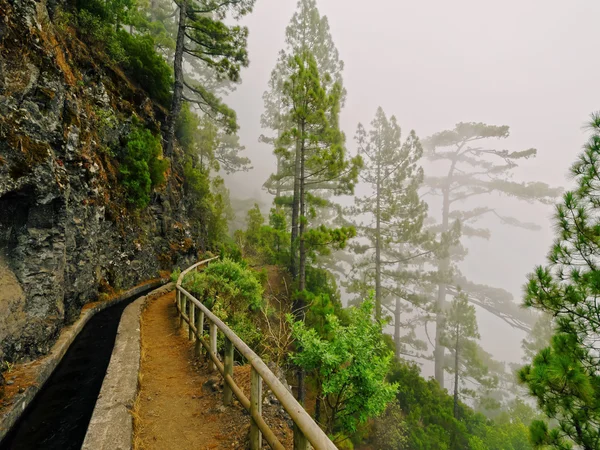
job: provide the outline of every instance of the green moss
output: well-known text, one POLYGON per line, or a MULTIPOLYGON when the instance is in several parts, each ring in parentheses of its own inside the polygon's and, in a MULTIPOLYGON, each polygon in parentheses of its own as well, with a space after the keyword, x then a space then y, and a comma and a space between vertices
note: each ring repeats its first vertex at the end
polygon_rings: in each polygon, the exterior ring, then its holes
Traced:
POLYGON ((162 150, 160 137, 154 135, 148 130, 139 125, 135 125, 127 138, 127 143, 118 156, 121 182, 127 192, 127 201, 136 208, 145 208, 150 201, 150 194, 152 189, 163 184, 165 180, 164 174, 169 164, 168 160, 162 158, 162 150))

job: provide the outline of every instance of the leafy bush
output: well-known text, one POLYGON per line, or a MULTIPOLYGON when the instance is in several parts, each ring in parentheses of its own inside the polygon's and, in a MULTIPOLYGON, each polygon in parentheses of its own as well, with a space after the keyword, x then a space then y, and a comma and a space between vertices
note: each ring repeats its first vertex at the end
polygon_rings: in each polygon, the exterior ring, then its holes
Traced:
POLYGON ((263 303, 263 288, 253 271, 232 260, 226 258, 222 260, 211 263, 201 272, 192 272, 186 275, 183 284, 187 290, 196 296, 211 309, 218 302, 231 312, 251 310, 256 311, 260 309, 263 303))
POLYGON ((201 272, 191 272, 187 274, 182 283, 184 288, 205 304, 218 317, 222 320, 243 340, 253 348, 260 342, 261 336, 260 332, 255 325, 251 314, 258 311, 263 305, 263 288, 255 273, 241 264, 225 257, 223 260, 211 263, 201 272))
MULTIPOLYGON (((453 414, 453 398, 432 379, 426 380, 421 376, 419 368, 412 363, 396 360, 388 379, 398 384, 399 388, 396 398, 401 411, 402 420, 398 422, 399 432, 405 436, 407 443, 399 448, 426 450, 481 450, 529 450, 533 448, 529 442, 527 428, 520 418, 521 414, 517 411, 509 412, 510 418, 500 422, 489 421, 484 415, 475 412, 463 403, 459 403, 461 420, 457 420, 453 414)), ((386 425, 383 417, 383 424, 379 424, 380 419, 376 419, 373 429, 377 430, 386 425)), ((519 409, 524 410, 524 405, 516 404, 519 409)), ((377 440, 377 431, 371 438, 377 440)))
POLYGON ((154 135, 148 130, 136 124, 127 137, 127 142, 121 154, 119 154, 121 181, 127 192, 127 201, 138 208, 143 208, 149 204, 151 189, 164 183, 164 173, 168 166, 168 161, 162 158, 162 150, 160 138, 154 135))
POLYGON ((172 282, 177 282, 178 279, 181 274, 182 271, 181 270, 178 266, 177 268, 175 268, 171 274, 170 278, 172 282))
POLYGON ((130 77, 155 100, 166 107, 170 102, 173 79, 171 68, 164 58, 156 52, 154 39, 150 34, 138 32, 130 33, 120 28, 121 25, 136 22, 134 1, 119 1, 78 0, 77 5, 77 27, 80 32, 80 37, 88 44, 101 49, 111 58, 114 63, 119 64, 130 77))
POLYGON ((331 339, 322 339, 314 329, 308 328, 304 322, 296 322, 293 326, 294 335, 302 351, 292 356, 293 361, 315 377, 319 391, 317 402, 323 401, 324 409, 324 423, 326 431, 343 439, 357 430, 358 425, 385 411, 387 404, 394 399, 398 386, 394 383, 387 382, 386 377, 389 371, 393 353, 387 349, 383 342, 381 324, 372 320, 373 306, 372 300, 367 300, 359 308, 350 308, 348 314, 348 325, 342 325, 338 317, 332 314, 326 317, 331 329, 331 339))
POLYGON ((389 404, 385 412, 380 419, 376 421, 374 428, 373 439, 379 450, 408 450, 407 427, 403 417, 402 411, 397 401, 389 404))
POLYGON ((155 43, 153 38, 148 35, 132 35, 121 29, 118 34, 118 41, 126 57, 123 62, 123 66, 127 74, 131 76, 150 96, 164 106, 168 106, 171 100, 171 89, 173 82, 172 70, 164 58, 155 51, 155 43))

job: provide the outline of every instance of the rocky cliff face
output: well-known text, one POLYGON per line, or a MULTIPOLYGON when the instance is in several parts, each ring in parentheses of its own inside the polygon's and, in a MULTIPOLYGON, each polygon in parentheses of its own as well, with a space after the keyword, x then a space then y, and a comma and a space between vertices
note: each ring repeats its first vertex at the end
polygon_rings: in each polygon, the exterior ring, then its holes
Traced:
POLYGON ((46 3, 27 0, 0 0, 0 361, 33 357, 47 352, 62 326, 77 317, 83 305, 114 289, 123 289, 159 275, 161 269, 169 270, 173 264, 184 265, 197 257, 197 247, 187 218, 180 177, 176 168, 169 170, 166 185, 154 193, 150 206, 139 212, 127 207, 118 177, 118 168, 108 149, 119 145, 130 131, 134 116, 151 129, 158 130, 165 114, 116 69, 105 63, 74 37, 56 30, 46 3))

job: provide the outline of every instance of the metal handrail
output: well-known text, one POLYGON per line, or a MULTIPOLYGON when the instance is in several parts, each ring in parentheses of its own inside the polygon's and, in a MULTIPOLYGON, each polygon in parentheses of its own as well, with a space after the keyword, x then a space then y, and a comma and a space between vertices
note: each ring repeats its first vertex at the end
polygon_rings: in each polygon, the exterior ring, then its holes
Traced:
POLYGON ((261 448, 261 437, 264 436, 271 449, 284 450, 283 446, 261 416, 262 402, 262 379, 266 383, 294 422, 294 450, 307 450, 309 441, 316 450, 336 450, 337 448, 325 433, 261 359, 225 324, 197 299, 180 285, 187 273, 207 264, 217 258, 212 258, 193 265, 181 273, 176 283, 177 295, 176 302, 181 324, 187 322, 189 330, 189 340, 196 339, 196 354, 201 357, 201 346, 205 348, 212 362, 212 368, 218 370, 225 382, 224 393, 224 404, 230 404, 233 393, 250 413, 251 418, 250 445, 252 450, 261 448), (251 399, 247 398, 233 380, 233 347, 251 364, 251 399), (225 335, 224 364, 219 359, 217 349, 217 329, 225 335), (210 337, 207 343, 203 336, 205 317, 209 323, 210 337))

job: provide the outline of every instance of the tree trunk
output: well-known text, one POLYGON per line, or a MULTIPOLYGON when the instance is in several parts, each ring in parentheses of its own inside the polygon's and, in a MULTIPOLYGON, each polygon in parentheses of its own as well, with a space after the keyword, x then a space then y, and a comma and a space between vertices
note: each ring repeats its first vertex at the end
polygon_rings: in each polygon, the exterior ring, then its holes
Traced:
POLYGON ((299 222, 300 220, 299 229, 299 279, 298 290, 301 292, 305 290, 306 286, 306 253, 304 233, 305 233, 306 221, 305 212, 306 214, 305 195, 305 157, 304 144, 301 148, 300 177, 300 213, 299 222))
POLYGON ((315 421, 318 425, 319 424, 321 419, 322 397, 322 387, 319 381, 317 381, 316 403, 315 406, 315 421))
POLYGON ((378 148, 377 186, 376 199, 376 230, 375 245, 376 249, 375 260, 375 318, 378 322, 382 319, 381 290, 381 206, 380 183, 381 175, 380 154, 381 148, 378 148))
MULTIPOLYGON (((438 284, 438 290, 436 322, 436 338, 434 354, 435 366, 435 378, 443 389, 444 386, 444 357, 445 351, 440 341, 443 330, 443 312, 445 308, 446 290, 446 285, 443 281, 438 284)), ((450 205, 449 196, 449 189, 447 186, 443 191, 442 229, 442 233, 448 231, 449 225, 449 209, 450 205)), ((438 272, 444 277, 450 266, 450 261, 448 257, 438 263, 438 272)))
POLYGON ((297 253, 296 248, 299 231, 298 227, 299 223, 300 190, 300 171, 301 147, 300 138, 296 138, 296 149, 294 175, 294 186, 292 210, 291 229, 290 265, 290 271, 294 279, 296 279, 298 274, 297 259, 297 253))
POLYGON ((458 396, 459 388, 458 384, 459 380, 459 327, 457 323, 456 332, 455 358, 455 362, 454 393, 454 417, 458 420, 458 396))
POLYGON ((394 339, 396 350, 396 356, 399 360, 400 356, 400 330, 401 308, 401 299, 397 296, 394 314, 394 339))
POLYGON ((150 11, 151 21, 155 21, 156 19, 156 12, 158 0, 151 0, 150 3, 150 11))
MULTIPOLYGON (((306 222, 305 213, 305 151, 304 140, 302 139, 299 152, 300 157, 299 186, 299 217, 297 220, 299 223, 298 237, 299 241, 299 261, 298 288, 299 294, 296 299, 295 304, 295 310, 296 320, 305 320, 305 309, 306 305, 304 299, 304 291, 306 287, 306 252, 304 236, 306 222)), ((301 367, 298 372, 298 402, 303 406, 305 402, 306 394, 305 371, 301 367)), ((304 136, 304 126, 301 127, 301 135, 304 136)))
POLYGON ((166 148, 165 153, 168 157, 172 154, 174 146, 175 132, 176 123, 180 113, 182 105, 183 89, 184 85, 183 62, 184 44, 187 6, 186 2, 181 2, 177 37, 174 61, 174 83, 172 103, 168 123, 166 138, 166 148))

